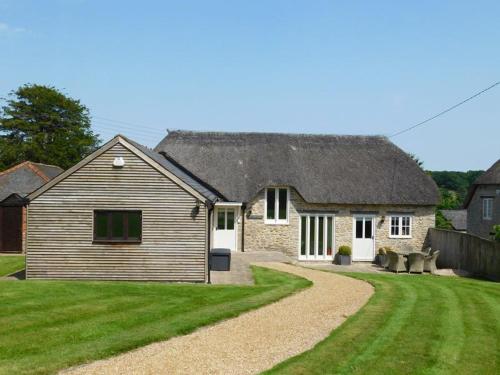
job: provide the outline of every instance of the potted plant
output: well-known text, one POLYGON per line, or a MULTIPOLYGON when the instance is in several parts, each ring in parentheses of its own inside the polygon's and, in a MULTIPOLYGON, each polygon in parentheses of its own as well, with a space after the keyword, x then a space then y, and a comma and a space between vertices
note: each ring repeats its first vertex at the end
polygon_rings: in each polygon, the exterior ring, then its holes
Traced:
POLYGON ((346 245, 342 245, 341 247, 340 245, 337 255, 337 264, 342 265, 350 265, 351 263, 351 249, 350 247, 346 245))
POLYGON ((385 260, 387 255, 386 254, 386 249, 383 247, 382 247, 378 249, 377 262, 380 266, 384 266, 385 260))

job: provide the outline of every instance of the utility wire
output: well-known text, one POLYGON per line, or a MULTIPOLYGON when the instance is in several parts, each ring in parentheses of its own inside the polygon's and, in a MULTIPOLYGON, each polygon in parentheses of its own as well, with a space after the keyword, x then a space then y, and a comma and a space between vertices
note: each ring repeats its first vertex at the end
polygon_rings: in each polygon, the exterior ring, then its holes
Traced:
POLYGON ((95 128, 101 128, 114 131, 118 133, 123 132, 130 132, 142 135, 151 137, 160 136, 162 135, 162 131, 157 129, 156 131, 151 131, 143 130, 135 128, 119 126, 111 124, 93 121, 92 124, 95 128))
POLYGON ((137 130, 124 129, 122 128, 118 129, 114 127, 109 127, 104 124, 96 123, 94 122, 92 126, 94 130, 98 133, 105 133, 113 135, 120 134, 129 135, 133 138, 137 137, 138 138, 147 139, 151 141, 155 141, 158 142, 162 135, 156 136, 151 133, 142 132, 137 130))
POLYGON ((119 120, 114 120, 109 118, 98 116, 93 115, 92 117, 98 120, 100 120, 118 124, 131 126, 135 129, 139 128, 151 130, 156 131, 161 131, 160 129, 150 126, 132 123, 119 120))
POLYGON ((389 136, 389 138, 391 138, 399 135, 409 131, 430 121, 447 113, 473 99, 477 97, 500 84, 500 81, 499 81, 488 87, 466 99, 456 104, 437 114, 421 122, 410 127, 397 132, 389 136))

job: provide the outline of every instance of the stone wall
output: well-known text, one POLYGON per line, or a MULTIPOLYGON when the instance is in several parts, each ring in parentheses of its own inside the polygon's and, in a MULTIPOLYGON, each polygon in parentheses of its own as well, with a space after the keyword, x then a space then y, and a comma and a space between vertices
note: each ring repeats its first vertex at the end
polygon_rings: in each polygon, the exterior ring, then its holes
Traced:
POLYGON ((467 209, 467 232, 484 238, 490 238, 490 233, 494 224, 500 224, 500 192, 497 196, 497 191, 500 191, 500 185, 481 185, 477 187, 467 209), (482 216, 483 212, 482 205, 483 204, 482 199, 483 196, 493 197, 493 220, 485 220, 482 216))
POLYGON ((245 219, 245 232, 244 247, 245 251, 273 250, 282 252, 294 258, 298 257, 300 218, 300 213, 305 211, 310 212, 316 212, 335 213, 335 240, 334 245, 336 250, 341 245, 348 245, 352 247, 353 227, 353 212, 375 212, 375 248, 389 246, 395 249, 409 248, 420 249, 425 246, 428 229, 435 226, 434 206, 414 206, 346 205, 324 204, 312 204, 305 202, 295 190, 291 188, 290 195, 289 223, 280 225, 264 224, 265 190, 261 191, 251 203, 247 205, 245 219), (389 216, 391 212, 406 212, 411 213, 413 218, 412 227, 412 238, 404 239, 389 238, 389 216))

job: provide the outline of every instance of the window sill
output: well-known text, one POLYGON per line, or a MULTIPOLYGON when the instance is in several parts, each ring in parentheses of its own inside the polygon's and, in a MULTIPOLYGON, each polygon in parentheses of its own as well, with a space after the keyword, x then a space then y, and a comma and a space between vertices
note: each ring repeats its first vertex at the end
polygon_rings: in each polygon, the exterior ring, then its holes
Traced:
POLYGON ((412 236, 391 236, 390 234, 389 238, 392 239, 412 239, 412 236))
POLYGON ((263 222, 267 225, 289 225, 289 224, 288 220, 287 222, 283 222, 269 221, 268 221, 263 222))
POLYGON ((92 243, 95 244, 138 244, 142 243, 142 240, 93 240, 92 243))

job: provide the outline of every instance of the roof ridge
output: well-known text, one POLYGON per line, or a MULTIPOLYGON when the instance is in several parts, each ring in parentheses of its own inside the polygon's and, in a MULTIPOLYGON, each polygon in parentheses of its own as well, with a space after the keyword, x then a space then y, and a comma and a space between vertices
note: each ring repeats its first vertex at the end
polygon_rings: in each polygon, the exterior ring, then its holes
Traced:
POLYGON ((382 139, 389 140, 386 135, 378 134, 369 135, 357 134, 345 134, 323 133, 307 133, 273 132, 249 132, 227 131, 216 131, 194 130, 173 129, 169 129, 168 132, 167 137, 171 134, 179 133, 180 134, 196 134, 205 135, 209 134, 214 135, 261 135, 281 136, 302 137, 332 137, 359 138, 377 138, 382 139))
POLYGON ((472 185, 474 186, 479 185, 499 184, 500 170, 500 159, 499 159, 491 165, 486 171, 476 178, 472 185), (490 182, 489 179, 494 179, 490 182))
POLYGON ((45 181, 43 182, 48 182, 50 179, 45 173, 38 168, 36 164, 30 161, 27 164, 28 168, 30 169, 41 178, 45 181))
POLYGON ((48 164, 39 162, 34 162, 28 161, 33 164, 45 166, 52 167, 60 168, 63 169, 57 165, 52 164, 48 164))
POLYGON ((10 167, 5 170, 0 172, 0 175, 4 175, 5 174, 10 173, 18 169, 27 164, 28 164, 32 162, 27 160, 22 162, 21 162, 10 167))

